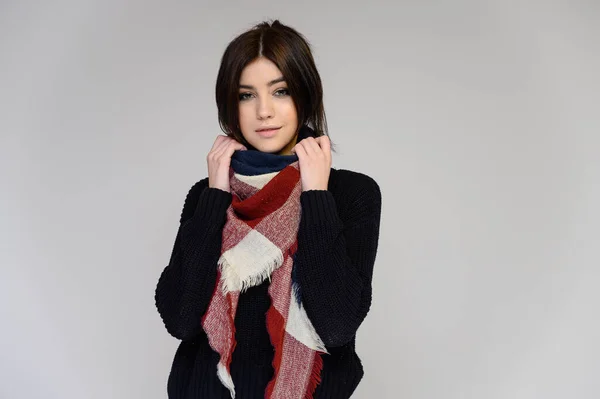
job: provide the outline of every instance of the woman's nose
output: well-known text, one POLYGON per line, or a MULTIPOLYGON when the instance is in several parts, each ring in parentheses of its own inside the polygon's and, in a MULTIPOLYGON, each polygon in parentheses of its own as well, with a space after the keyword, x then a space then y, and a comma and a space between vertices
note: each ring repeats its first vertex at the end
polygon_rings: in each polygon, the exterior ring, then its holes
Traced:
POLYGON ((263 98, 258 102, 258 106, 257 115, 259 119, 263 119, 267 118, 272 117, 274 112, 273 109, 273 105, 270 99, 266 98, 263 98))

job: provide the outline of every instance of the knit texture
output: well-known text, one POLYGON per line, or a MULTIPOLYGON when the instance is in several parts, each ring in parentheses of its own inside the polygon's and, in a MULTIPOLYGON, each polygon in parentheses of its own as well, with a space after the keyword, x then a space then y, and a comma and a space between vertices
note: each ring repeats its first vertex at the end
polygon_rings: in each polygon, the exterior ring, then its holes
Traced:
MULTIPOLYGON (((381 208, 381 192, 372 177, 356 172, 332 168, 327 190, 308 190, 300 194, 301 217, 298 228, 294 278, 299 286, 302 304, 310 320, 329 353, 323 355, 321 382, 314 391, 314 398, 349 398, 363 377, 363 368, 355 350, 356 332, 368 313, 371 303, 371 284, 378 243, 381 208)), ((168 332, 182 341, 175 355, 167 384, 168 398, 231 398, 230 391, 222 385, 215 372, 221 356, 211 348, 201 322, 206 313, 217 281, 218 263, 222 248, 222 235, 233 194, 222 190, 208 187, 208 177, 193 185, 186 198, 181 215, 179 227, 169 262, 161 274, 155 291, 155 300, 158 311, 168 332)), ((266 315, 271 305, 268 289, 271 283, 267 280, 240 293, 234 323, 236 345, 231 357, 230 374, 236 389, 236 399, 263 398, 269 381, 274 377, 273 361, 275 353, 266 324, 266 315)))

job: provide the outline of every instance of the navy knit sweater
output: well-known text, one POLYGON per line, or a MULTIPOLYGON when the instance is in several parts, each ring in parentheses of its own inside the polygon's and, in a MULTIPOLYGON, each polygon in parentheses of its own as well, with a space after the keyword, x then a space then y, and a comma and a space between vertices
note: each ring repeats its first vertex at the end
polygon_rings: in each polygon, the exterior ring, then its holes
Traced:
MULTIPOLYGON (((315 399, 345 399, 351 396, 364 375, 361 362, 355 351, 356 332, 370 308, 372 296, 371 282, 378 243, 381 208, 381 192, 376 182, 367 175, 347 170, 331 168, 328 190, 310 190, 302 192, 300 197, 302 213, 298 233, 298 247, 296 255, 297 277, 302 290, 303 305, 316 331, 325 344, 329 354, 324 354, 321 381, 314 394, 315 399)), ((155 293, 155 304, 168 332, 181 341, 174 358, 167 385, 169 399, 230 399, 230 393, 220 382, 216 373, 219 356, 211 348, 201 325, 201 318, 207 309, 216 281, 217 261, 220 255, 223 226, 226 220, 226 211, 232 200, 232 193, 208 186, 207 177, 192 186, 187 195, 181 215, 179 228, 169 262, 160 276, 155 293)), ((263 284, 250 288, 240 295, 235 321, 237 343, 232 358, 230 370, 236 389, 236 399, 264 399, 264 391, 273 374, 272 362, 274 353, 267 330, 265 316, 270 304, 267 279, 263 284)))

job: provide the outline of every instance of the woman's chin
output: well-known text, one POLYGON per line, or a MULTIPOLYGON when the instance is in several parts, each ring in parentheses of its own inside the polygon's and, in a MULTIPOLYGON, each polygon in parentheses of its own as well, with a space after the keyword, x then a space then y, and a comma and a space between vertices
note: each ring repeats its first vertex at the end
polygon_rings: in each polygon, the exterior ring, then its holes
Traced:
POLYGON ((276 154, 282 151, 284 146, 282 145, 274 145, 261 144, 253 146, 255 147, 253 148, 257 151, 276 154))

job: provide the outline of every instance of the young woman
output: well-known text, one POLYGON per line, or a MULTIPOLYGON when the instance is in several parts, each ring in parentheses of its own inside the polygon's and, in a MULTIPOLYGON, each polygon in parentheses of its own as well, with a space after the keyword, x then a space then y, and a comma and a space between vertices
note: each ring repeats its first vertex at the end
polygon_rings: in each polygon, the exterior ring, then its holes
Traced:
POLYGON ((331 167, 331 143, 327 134, 321 82, 308 43, 300 33, 276 20, 272 23, 264 22, 235 38, 225 50, 216 82, 216 97, 220 125, 226 135, 218 135, 207 156, 208 176, 192 185, 185 200, 170 261, 160 276, 155 293, 156 306, 168 332, 181 341, 173 362, 167 385, 169 398, 232 398, 245 399, 268 398, 349 398, 363 377, 363 368, 355 350, 356 333, 371 305, 372 277, 378 242, 382 196, 377 183, 365 174, 331 167))

